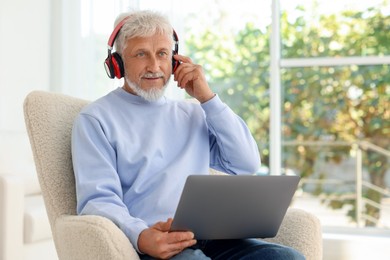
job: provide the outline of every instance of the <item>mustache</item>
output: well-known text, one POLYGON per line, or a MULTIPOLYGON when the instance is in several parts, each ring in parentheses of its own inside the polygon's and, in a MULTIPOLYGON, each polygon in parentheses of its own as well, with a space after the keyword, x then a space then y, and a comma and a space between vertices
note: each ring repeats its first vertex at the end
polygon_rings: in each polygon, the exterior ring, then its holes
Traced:
POLYGON ((156 72, 158 73, 146 73, 141 77, 144 78, 163 78, 164 76, 165 75, 161 72, 156 72))

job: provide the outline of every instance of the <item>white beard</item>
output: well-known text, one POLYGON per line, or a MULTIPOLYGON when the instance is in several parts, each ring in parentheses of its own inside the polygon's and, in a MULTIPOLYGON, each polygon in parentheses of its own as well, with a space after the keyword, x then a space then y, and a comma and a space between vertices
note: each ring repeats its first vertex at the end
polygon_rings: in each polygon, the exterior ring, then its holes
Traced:
POLYGON ((163 87, 154 87, 147 90, 142 89, 137 83, 133 82, 126 77, 125 78, 125 79, 130 88, 134 91, 135 94, 145 99, 146 100, 151 102, 159 100, 164 94, 167 87, 169 83, 170 77, 168 80, 164 85, 163 87))

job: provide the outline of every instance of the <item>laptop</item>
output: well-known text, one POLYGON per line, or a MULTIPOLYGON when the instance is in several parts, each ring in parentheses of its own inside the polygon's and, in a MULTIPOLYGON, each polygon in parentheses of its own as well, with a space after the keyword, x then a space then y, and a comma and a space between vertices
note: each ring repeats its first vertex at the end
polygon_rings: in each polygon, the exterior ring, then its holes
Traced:
POLYGON ((178 204, 170 231, 192 231, 198 240, 228 239, 259 238, 268 238, 276 236, 276 235, 298 185, 300 176, 273 175, 191 175, 187 179, 178 204))

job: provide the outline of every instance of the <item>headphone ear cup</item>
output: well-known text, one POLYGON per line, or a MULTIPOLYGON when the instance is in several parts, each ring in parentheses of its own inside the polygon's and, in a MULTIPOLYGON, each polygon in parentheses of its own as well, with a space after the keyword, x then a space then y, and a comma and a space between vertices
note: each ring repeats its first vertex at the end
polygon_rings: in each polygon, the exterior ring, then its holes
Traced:
POLYGON ((115 76, 113 67, 111 59, 112 57, 110 53, 109 56, 105 59, 104 64, 105 70, 109 78, 113 79, 115 76))
POLYGON ((173 51, 172 60, 172 74, 174 74, 174 73, 180 64, 180 62, 174 59, 173 56, 177 54, 176 51, 173 51))
POLYGON ((113 71, 113 75, 119 79, 123 77, 124 75, 124 67, 123 62, 121 57, 118 53, 114 52, 111 56, 111 66, 113 71))

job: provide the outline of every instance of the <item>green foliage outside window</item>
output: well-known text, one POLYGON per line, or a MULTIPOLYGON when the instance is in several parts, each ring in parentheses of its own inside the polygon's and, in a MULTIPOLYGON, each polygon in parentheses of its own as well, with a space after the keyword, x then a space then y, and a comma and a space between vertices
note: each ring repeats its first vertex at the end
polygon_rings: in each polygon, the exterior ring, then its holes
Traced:
MULTIPOLYGON (((283 140, 329 140, 354 141, 365 140, 390 151, 390 68, 388 64, 381 65, 289 68, 283 69, 281 77, 283 90, 282 122, 283 140)), ((203 34, 192 35, 185 44, 190 53, 194 53, 193 60, 203 65, 212 87, 247 123, 259 145, 263 163, 268 164, 269 150, 269 120, 270 116, 269 103, 270 27, 262 30, 249 23, 237 33, 228 34, 212 28, 205 30, 203 34)), ((383 14, 379 7, 361 11, 348 11, 335 15, 322 15, 309 22, 302 15, 291 21, 287 12, 281 14, 282 58, 328 57, 375 56, 390 55, 390 16, 383 14)), ((284 151, 284 165, 297 170, 302 177, 309 177, 313 174, 314 164, 319 158, 318 148, 303 147, 286 147, 284 151)), ((364 159, 370 182, 385 189, 385 175, 389 168, 390 159, 368 151, 364 159)), ((350 147, 327 153, 327 161, 340 162, 349 156, 350 147)), ((371 190, 364 195, 380 204, 381 196, 371 190)), ((330 206, 339 207, 346 203, 355 204, 353 199, 340 202, 328 200, 330 206)), ((367 206, 366 213, 372 216, 378 216, 378 210, 367 206)), ((312 192, 322 193, 326 192, 321 186, 312 192)), ((368 221, 365 225, 375 225, 368 221)), ((351 209, 351 218, 355 217, 351 209)), ((303 15, 305 10, 300 6, 303 15)))

